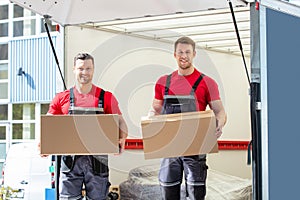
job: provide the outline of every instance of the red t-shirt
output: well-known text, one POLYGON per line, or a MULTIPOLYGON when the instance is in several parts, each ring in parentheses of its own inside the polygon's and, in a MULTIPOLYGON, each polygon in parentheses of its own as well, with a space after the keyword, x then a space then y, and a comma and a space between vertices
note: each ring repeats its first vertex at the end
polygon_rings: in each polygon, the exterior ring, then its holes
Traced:
MULTIPOLYGON (((98 107, 99 96, 102 89, 94 85, 93 84, 91 91, 87 94, 83 94, 79 93, 77 89, 73 87, 75 107, 98 107)), ((65 90, 65 91, 58 93, 54 98, 51 103, 49 107, 48 113, 53 114, 68 114, 68 110, 70 106, 70 90, 65 90)), ((109 114, 121 114, 121 112, 118 105, 118 102, 112 93, 108 91, 105 91, 104 98, 104 113, 109 114)))
MULTIPOLYGON (((204 76, 204 77, 198 86, 195 91, 195 97, 198 103, 197 106, 197 110, 204 111, 210 101, 220 100, 220 97, 217 83, 213 79, 208 76, 204 76)), ((189 95, 192 89, 192 87, 201 74, 196 68, 193 73, 189 75, 185 76, 179 75, 177 70, 172 73, 168 95, 189 95)), ((168 74, 160 77, 156 83, 155 88, 155 99, 162 100, 165 92, 165 87, 168 74)))

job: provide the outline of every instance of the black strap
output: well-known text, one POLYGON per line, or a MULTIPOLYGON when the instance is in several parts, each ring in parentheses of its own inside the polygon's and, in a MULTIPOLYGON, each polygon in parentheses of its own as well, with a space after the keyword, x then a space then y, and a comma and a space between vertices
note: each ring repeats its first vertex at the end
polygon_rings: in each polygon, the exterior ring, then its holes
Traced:
POLYGON ((166 81, 165 90, 165 95, 168 95, 168 93, 170 85, 171 78, 172 74, 169 74, 166 81))
MULTIPOLYGON (((190 93, 192 95, 193 95, 198 86, 204 77, 206 75, 202 73, 196 81, 192 87, 192 89, 190 93)), ((171 78, 172 74, 169 74, 167 77, 165 88, 165 95, 168 95, 169 88, 170 86, 171 78)))
POLYGON ((75 106, 74 99, 74 95, 73 88, 74 87, 70 88, 70 107, 74 107, 75 106))
POLYGON ((190 94, 193 95, 197 88, 200 83, 205 75, 205 74, 202 73, 196 81, 192 87, 192 90, 190 94))
POLYGON ((99 96, 98 105, 99 108, 104 108, 104 96, 105 92, 102 88, 99 96))
MULTIPOLYGON (((98 107, 100 108, 104 108, 104 98, 105 90, 101 89, 100 96, 99 94, 98 101, 98 107)), ((74 93, 73 88, 74 87, 70 88, 70 107, 74 107, 75 106, 74 93)))

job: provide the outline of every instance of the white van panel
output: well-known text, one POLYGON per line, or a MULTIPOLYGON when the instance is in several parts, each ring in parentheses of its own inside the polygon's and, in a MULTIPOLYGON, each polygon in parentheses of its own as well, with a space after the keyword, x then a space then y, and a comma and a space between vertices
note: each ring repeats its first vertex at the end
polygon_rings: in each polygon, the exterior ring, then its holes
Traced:
POLYGON ((4 186, 8 186, 14 189, 24 189, 24 195, 23 200, 38 200, 45 199, 45 188, 51 188, 51 173, 49 172, 49 168, 51 165, 51 156, 45 157, 41 157, 39 154, 38 144, 34 143, 19 143, 11 146, 9 150, 5 161, 4 172, 4 186))

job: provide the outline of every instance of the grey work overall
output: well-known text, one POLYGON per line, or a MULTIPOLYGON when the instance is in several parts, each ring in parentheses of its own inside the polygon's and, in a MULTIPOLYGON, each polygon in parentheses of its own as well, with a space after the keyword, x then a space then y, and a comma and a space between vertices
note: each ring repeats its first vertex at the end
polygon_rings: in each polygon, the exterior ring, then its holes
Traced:
MULTIPOLYGON (((183 175, 183 171, 185 175, 186 191, 186 196, 188 196, 190 200, 204 200, 206 193, 206 187, 205 185, 207 173, 206 155, 194 155, 192 156, 184 156, 180 157, 166 158, 162 159, 159 174, 159 179, 161 187, 163 199, 168 200, 180 200, 181 186, 183 175)), ((164 97, 162 114, 167 114, 197 111, 196 100, 194 94, 197 87, 201 81, 205 74, 201 74, 200 76, 194 84, 191 91, 189 95, 168 95, 171 78, 171 73, 167 78, 165 89, 164 97)))
MULTIPOLYGON (((78 199, 82 199, 82 191, 83 183, 85 188, 87 199, 98 200, 106 200, 110 184, 108 180, 109 169, 108 168, 108 155, 66 155, 62 157, 61 167, 60 188, 60 200, 67 199, 77 200, 78 199)), ((69 114, 103 114, 104 102, 104 95, 105 91, 101 90, 99 97, 98 104, 98 108, 81 108, 75 107, 73 87, 70 90, 70 103, 69 114)))

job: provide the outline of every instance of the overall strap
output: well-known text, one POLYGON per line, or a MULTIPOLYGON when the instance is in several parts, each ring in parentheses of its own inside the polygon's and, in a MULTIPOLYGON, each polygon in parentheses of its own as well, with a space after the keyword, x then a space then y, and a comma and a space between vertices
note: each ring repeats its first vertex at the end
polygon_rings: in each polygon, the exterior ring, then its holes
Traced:
MULTIPOLYGON (((99 96, 98 99, 98 107, 100 108, 104 108, 104 96, 105 92, 102 88, 99 96)), ((73 88, 70 88, 70 107, 75 107, 74 98, 74 93, 73 88)))
POLYGON ((196 81, 192 87, 191 93, 189 94, 193 95, 198 86, 202 80, 205 75, 205 74, 202 73, 196 81))
POLYGON ((167 77, 165 88, 165 93, 163 94, 168 95, 169 88, 170 86, 171 78, 172 74, 169 74, 167 77))
POLYGON ((105 92, 102 88, 99 96, 98 105, 99 108, 104 108, 104 96, 105 92))
POLYGON ((75 107, 74 99, 74 95, 73 88, 74 87, 70 88, 70 107, 75 107))

